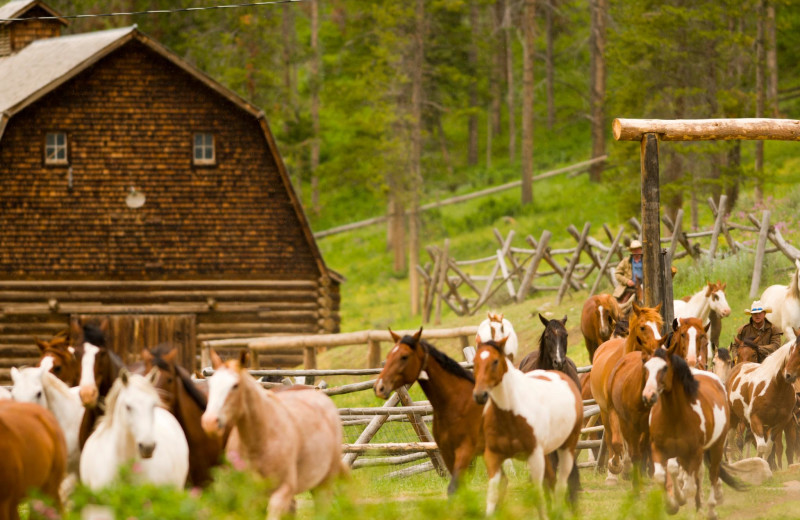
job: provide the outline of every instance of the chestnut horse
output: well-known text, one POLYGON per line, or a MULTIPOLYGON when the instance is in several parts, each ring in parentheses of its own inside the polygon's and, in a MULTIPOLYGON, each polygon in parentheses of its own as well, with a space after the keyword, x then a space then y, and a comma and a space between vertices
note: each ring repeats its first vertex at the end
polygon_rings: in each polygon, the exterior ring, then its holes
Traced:
POLYGON ((269 520, 278 520, 290 511, 296 494, 309 490, 330 492, 330 485, 335 478, 348 471, 342 460, 343 430, 337 407, 328 396, 316 390, 305 388, 274 392, 264 389, 247 371, 247 351, 243 350, 240 359, 224 362, 212 349, 211 356, 214 373, 209 379, 209 402, 201 420, 206 433, 218 435, 229 425, 235 425, 225 449, 230 457, 239 457, 269 482, 270 488, 268 515, 269 520))
POLYGON ((379 398, 388 399, 393 391, 405 385, 410 385, 417 381, 433 407, 433 435, 446 466, 452 477, 448 489, 449 494, 455 493, 460 483, 463 472, 468 469, 476 456, 482 454, 485 446, 482 425, 483 406, 479 406, 472 397, 474 376, 455 361, 436 349, 430 344, 421 338, 421 329, 412 336, 406 335, 402 337, 390 330, 395 345, 387 356, 385 364, 374 385, 374 392, 379 398))
POLYGON ((196 486, 205 487, 212 482, 211 468, 220 464, 224 445, 227 436, 208 436, 201 426, 201 417, 207 406, 207 397, 197 386, 187 371, 176 363, 178 349, 160 346, 151 350, 143 349, 142 354, 146 372, 150 373, 153 368, 157 368, 157 375, 153 383, 164 405, 176 418, 184 431, 189 447, 189 484, 196 486))
POLYGON ((645 384, 640 397, 652 406, 649 418, 651 451, 654 467, 654 478, 657 483, 664 485, 667 493, 667 511, 673 515, 686 501, 686 497, 694 494, 696 509, 700 509, 702 502, 702 466, 704 458, 709 471, 709 478, 712 488, 709 495, 707 517, 712 520, 717 518, 715 506, 722 501, 722 488, 720 479, 738 490, 744 489, 743 485, 728 472, 722 462, 730 414, 725 389, 720 380, 710 372, 692 370, 685 361, 671 348, 667 350, 659 349, 644 363, 645 384), (685 471, 681 490, 679 473, 685 471))
POLYGON ((19 520, 18 505, 33 488, 53 500, 60 510, 61 504, 59 488, 65 475, 67 454, 64 436, 53 414, 37 404, 0 400, 0 452, 3 458, 0 468, 0 520, 19 520))
POLYGON ((581 330, 585 341, 585 345, 589 355, 590 363, 593 359, 594 353, 599 345, 610 339, 615 329, 616 324, 620 317, 620 311, 618 302, 612 295, 606 294, 593 295, 585 301, 581 316, 581 330))
POLYGON ((777 454, 782 453, 782 433, 794 419, 793 413, 796 402, 796 396, 793 384, 800 372, 800 338, 792 342, 788 342, 768 356, 761 364, 751 363, 742 363, 734 367, 727 384, 728 400, 731 410, 731 432, 735 432, 740 423, 748 424, 756 440, 758 455, 765 459, 772 453, 773 443, 777 454))
POLYGON ((78 386, 80 376, 80 362, 77 356, 74 348, 69 345, 69 338, 68 331, 61 331, 48 341, 44 340, 36 339, 36 343, 41 352, 41 356, 36 365, 41 366, 42 361, 46 358, 52 358, 53 362, 51 372, 70 387, 78 386))
MULTIPOLYGON (((486 515, 493 514, 508 483, 501 466, 505 460, 514 457, 521 457, 527 460, 535 495, 539 495, 546 468, 546 454, 558 452, 558 466, 556 470, 556 492, 560 494, 568 489, 568 478, 573 466, 577 444, 581 432, 583 413, 580 391, 570 377, 561 372, 537 370, 526 374, 515 368, 505 356, 503 348, 505 341, 479 343, 475 359, 475 386, 472 394, 477 404, 486 404, 483 416, 483 424, 486 443, 484 456, 489 478, 486 515)), ((578 489, 569 488, 569 498, 574 503, 578 489)), ((538 499, 540 517, 545 517, 543 500, 538 499)))
MULTIPOLYGON (((592 394, 600 409, 601 422, 606 428, 615 427, 609 423, 608 386, 608 380, 618 361, 627 353, 635 351, 645 351, 651 353, 659 346, 658 342, 662 339, 661 332, 663 321, 659 313, 660 305, 654 308, 640 307, 635 302, 631 305, 632 311, 629 320, 630 331, 627 338, 613 338, 600 345, 595 353, 590 378, 592 394)), ((612 449, 610 435, 603 435, 609 454, 612 449)), ((608 481, 616 481, 616 475, 609 471, 608 476, 608 481)))

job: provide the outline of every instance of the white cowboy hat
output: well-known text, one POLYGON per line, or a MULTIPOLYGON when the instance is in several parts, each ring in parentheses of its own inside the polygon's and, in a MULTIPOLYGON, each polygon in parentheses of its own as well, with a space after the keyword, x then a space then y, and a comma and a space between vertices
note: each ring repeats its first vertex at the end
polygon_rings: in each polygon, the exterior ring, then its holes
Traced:
POLYGON ((636 249, 642 249, 642 243, 638 240, 634 240, 630 243, 629 248, 629 250, 632 251, 636 249))
POLYGON ((744 311, 747 314, 753 314, 763 312, 768 313, 772 312, 772 309, 768 307, 764 307, 760 300, 756 300, 751 303, 751 308, 744 311))

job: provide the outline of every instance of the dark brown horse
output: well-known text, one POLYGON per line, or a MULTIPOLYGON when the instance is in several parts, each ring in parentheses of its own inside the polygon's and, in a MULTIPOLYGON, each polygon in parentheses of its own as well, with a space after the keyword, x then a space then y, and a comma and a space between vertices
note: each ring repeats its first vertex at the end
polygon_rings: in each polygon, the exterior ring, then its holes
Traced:
POLYGON ((201 426, 201 417, 207 406, 207 397, 195 384, 186 370, 176 364, 178 349, 160 346, 151 350, 143 349, 142 354, 147 374, 155 367, 159 374, 153 383, 165 407, 176 417, 184 432, 189 446, 189 483, 195 486, 207 487, 212 481, 211 468, 219 464, 227 436, 218 437, 207 435, 201 426))
POLYGON ((593 295, 585 301, 581 316, 581 330, 584 337, 585 344, 591 362, 598 346, 612 337, 616 324, 620 317, 619 305, 614 297, 608 294, 593 295))
POLYGON ((60 509, 60 503, 59 488, 66 471, 67 451, 64 436, 53 414, 37 404, 2 400, 0 404, 0 451, 2 458, 0 465, 0 520, 19 520, 18 504, 32 490, 37 490, 53 500, 60 509))
POLYGON ((69 332, 66 330, 57 334, 49 340, 44 340, 36 339, 36 343, 42 355, 35 366, 40 366, 42 360, 46 357, 51 357, 53 360, 53 367, 51 372, 70 387, 77 386, 80 378, 80 362, 76 354, 75 349, 70 346, 69 341, 69 332))
POLYGON ((702 474, 701 467, 705 458, 712 488, 708 500, 708 519, 716 519, 715 506, 722 501, 722 487, 719 479, 737 489, 743 489, 743 485, 728 473, 722 461, 730 414, 724 387, 718 378, 711 373, 699 371, 693 372, 686 362, 671 349, 658 349, 644 364, 645 383, 641 396, 642 400, 652 406, 649 417, 650 444, 654 467, 654 480, 665 486, 667 493, 667 511, 673 515, 686 501, 686 497, 694 495, 696 509, 700 509, 702 501, 702 474), (684 471, 683 487, 678 477, 684 471))
POLYGON ((482 415, 484 407, 476 404, 472 397, 474 378, 472 374, 421 338, 422 328, 412 336, 406 335, 402 337, 389 330, 396 344, 389 352, 385 364, 374 385, 375 395, 387 400, 393 391, 405 385, 410 385, 417 381, 433 407, 433 435, 446 466, 452 477, 448 490, 451 495, 458 488, 462 475, 477 455, 482 454, 484 449, 484 440, 482 426, 482 415))

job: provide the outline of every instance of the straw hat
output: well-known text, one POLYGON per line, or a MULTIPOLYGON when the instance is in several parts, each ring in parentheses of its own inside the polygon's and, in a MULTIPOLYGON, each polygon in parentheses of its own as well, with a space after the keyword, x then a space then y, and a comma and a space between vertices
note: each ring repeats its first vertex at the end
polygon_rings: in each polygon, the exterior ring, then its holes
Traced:
POLYGON ((747 314, 753 314, 763 312, 768 313, 772 312, 772 309, 768 307, 764 307, 760 300, 756 300, 751 303, 751 308, 744 311, 747 314))
POLYGON ((629 247, 629 251, 633 252, 634 250, 638 249, 642 249, 642 243, 638 240, 634 240, 630 243, 629 247))

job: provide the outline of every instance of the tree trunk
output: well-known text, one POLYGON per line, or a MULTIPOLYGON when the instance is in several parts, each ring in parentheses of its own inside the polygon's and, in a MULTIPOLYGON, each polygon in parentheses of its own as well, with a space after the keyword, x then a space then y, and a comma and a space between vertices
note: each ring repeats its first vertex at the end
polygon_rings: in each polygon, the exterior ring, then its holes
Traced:
POLYGON ((470 17, 471 37, 468 58, 470 67, 471 79, 469 87, 469 104, 471 111, 468 122, 468 144, 467 159, 468 165, 472 166, 477 165, 478 161, 479 145, 478 141, 479 137, 478 132, 478 87, 477 83, 478 73, 478 42, 480 38, 479 29, 479 13, 477 0, 471 0, 470 5, 470 17))
MULTIPOLYGON (((757 22, 756 54, 757 58, 756 69, 756 118, 763 118, 765 106, 765 73, 766 57, 765 52, 766 0, 759 0, 757 22)), ((756 184, 755 189, 755 199, 758 204, 763 203, 763 169, 764 147, 763 141, 756 142, 755 161, 755 168, 756 172, 755 179, 756 184)))
POLYGON ((506 59, 505 55, 506 51, 503 29, 503 18, 505 11, 505 0, 497 0, 495 4, 491 8, 492 32, 491 40, 493 49, 492 56, 492 73, 489 81, 491 96, 491 106, 490 117, 493 136, 499 135, 501 131, 502 121, 502 91, 503 83, 506 77, 505 68, 506 59))
POLYGON ((735 206, 739 195, 739 185, 741 177, 741 141, 734 141, 727 154, 727 182, 725 192, 728 198, 728 203, 727 205, 729 214, 735 206))
POLYGON ((768 75, 767 98, 769 109, 773 117, 778 118, 780 113, 778 102, 778 77, 777 54, 776 21, 776 11, 774 2, 769 2, 766 8, 766 15, 767 19, 766 26, 766 63, 768 75))
POLYGON ((311 12, 311 49, 312 53, 310 67, 310 92, 311 96, 310 107, 313 134, 311 140, 310 159, 311 181, 311 208, 318 215, 320 211, 318 170, 320 154, 320 131, 319 108, 319 87, 321 83, 320 70, 320 51, 318 42, 319 22, 319 0, 311 0, 310 4, 311 12))
POLYGON ((512 5, 511 0, 506 0, 503 22, 505 46, 507 89, 506 97, 508 117, 509 142, 508 149, 510 162, 514 162, 516 158, 516 134, 514 84, 513 51, 513 36, 512 5))
POLYGON ((521 196, 522 204, 530 204, 533 200, 532 180, 533 176, 534 116, 533 112, 534 94, 535 29, 535 16, 536 0, 525 0, 522 23, 524 36, 523 55, 523 103, 522 126, 522 179, 521 196))
MULTIPOLYGON (((410 286, 410 307, 412 315, 419 315, 419 274, 415 268, 419 263, 419 214, 418 209, 419 193, 422 188, 423 182, 421 167, 422 145, 422 108, 425 25, 425 13, 424 0, 417 0, 415 10, 414 46, 411 75, 412 81, 412 146, 411 169, 412 173, 411 208, 411 213, 409 217, 410 242, 409 247, 409 262, 408 266, 410 286)), ((444 143, 443 129, 440 122, 440 137, 444 143)))
MULTIPOLYGON (((288 136, 290 129, 290 122, 293 116, 296 97, 296 83, 294 59, 295 47, 294 12, 292 6, 285 4, 282 9, 281 24, 281 28, 283 44, 282 49, 282 56, 284 92, 285 98, 284 103, 287 108, 285 112, 285 131, 288 136)), ((302 201, 302 167, 298 164, 294 167, 295 173, 295 188, 298 198, 302 201)))
POLYGON ((391 219, 392 226, 391 233, 391 240, 393 255, 393 270, 397 273, 405 272, 406 267, 405 244, 405 217, 404 219, 405 208, 397 193, 392 193, 393 201, 391 204, 393 211, 391 219))
MULTIPOLYGON (((591 53, 590 76, 590 100, 591 122, 592 158, 600 157, 605 155, 605 125, 604 102, 606 90, 606 67, 604 54, 606 43, 606 20, 608 8, 607 0, 591 0, 591 26, 590 45, 591 53)), ((594 182, 600 182, 604 166, 601 161, 590 166, 590 179, 594 182)))
POLYGON ((554 33, 553 20, 555 8, 555 0, 548 0, 545 10, 546 18, 546 82, 547 104, 547 129, 552 130, 555 124, 556 112, 554 94, 554 33))

